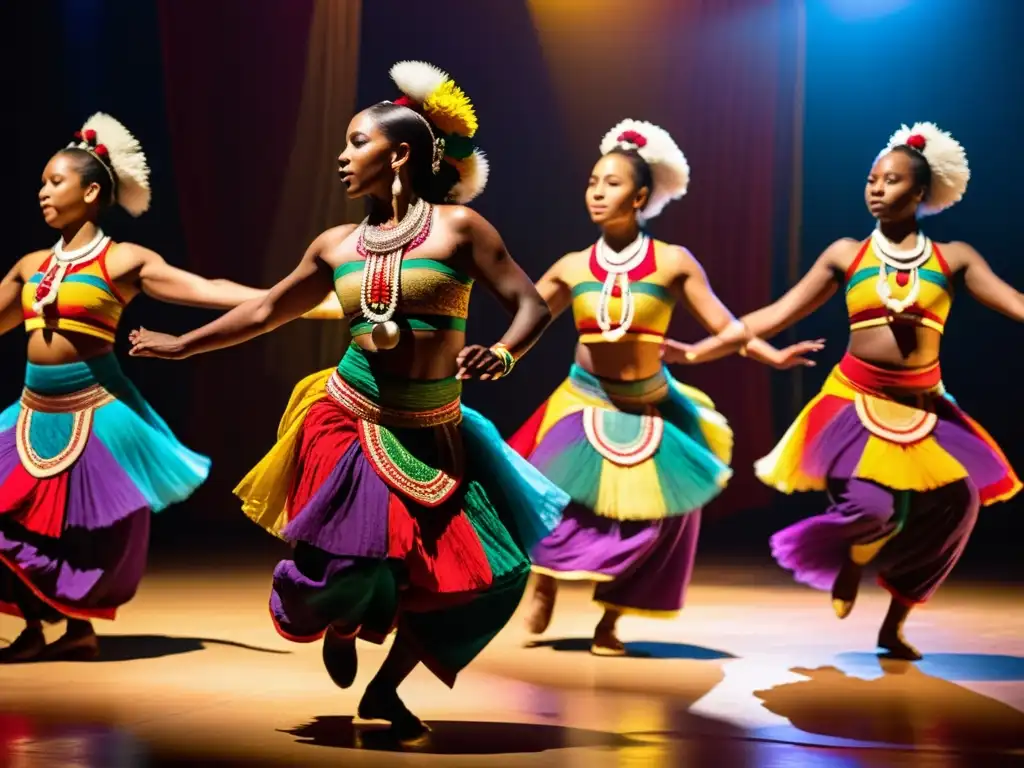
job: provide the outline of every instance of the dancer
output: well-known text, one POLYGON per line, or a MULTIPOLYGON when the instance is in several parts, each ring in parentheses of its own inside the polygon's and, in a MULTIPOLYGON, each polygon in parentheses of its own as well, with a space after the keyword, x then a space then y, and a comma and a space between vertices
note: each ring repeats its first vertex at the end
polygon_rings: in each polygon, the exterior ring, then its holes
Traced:
POLYGON ((506 446, 491 423, 459 402, 462 379, 494 380, 508 375, 550 322, 549 309, 488 222, 463 205, 483 190, 489 166, 473 142, 478 120, 468 99, 447 74, 423 62, 401 62, 390 73, 404 95, 396 102, 381 102, 357 114, 349 124, 347 145, 339 158, 340 174, 350 196, 369 200, 369 215, 354 233, 349 226, 326 231, 313 242, 295 271, 261 300, 248 303, 204 327, 177 338, 141 330, 133 334, 134 355, 177 358, 230 346, 271 330, 311 309, 333 287, 352 330, 353 341, 336 370, 313 375, 298 385, 282 420, 278 443, 236 490, 249 517, 294 545, 293 556, 276 566, 269 605, 279 634, 297 643, 323 639, 324 665, 337 685, 348 688, 356 675, 356 637, 378 643, 395 627, 398 631, 388 657, 366 689, 358 708, 359 717, 389 721, 399 741, 416 740, 428 730, 401 702, 396 689, 420 661, 448 686, 508 621, 520 601, 529 573, 528 547, 553 529, 569 499, 506 446), (491 289, 515 318, 502 340, 491 347, 465 346, 465 326, 471 287, 475 279, 491 289))
POLYGON ((0 611, 24 618, 27 626, 11 645, 0 650, 0 662, 94 658, 99 650, 91 619, 113 619, 117 608, 133 597, 145 567, 151 514, 188 497, 207 476, 210 461, 182 446, 121 371, 112 349, 123 307, 141 292, 164 301, 202 307, 229 308, 266 293, 223 280, 208 280, 170 266, 157 254, 132 243, 113 243, 97 222, 106 209, 115 204, 137 217, 150 207, 147 159, 135 138, 116 120, 100 112, 89 119, 68 146, 52 156, 44 170, 39 199, 45 221, 62 235, 52 249, 23 256, 0 282, 0 334, 23 322, 29 336, 25 387, 21 399, 0 414, 0 611), (47 647, 42 624, 67 620, 66 634, 47 647))
POLYGON ((919 218, 943 211, 962 199, 970 175, 961 145, 931 122, 897 130, 872 166, 865 189, 866 203, 878 226, 863 242, 843 238, 827 248, 806 276, 780 300, 743 318, 745 326, 692 346, 667 341, 666 360, 706 361, 741 348, 749 334, 772 336, 819 308, 844 282, 850 329, 848 352, 773 451, 755 465, 759 478, 781 491, 827 490, 833 503, 825 514, 804 520, 772 536, 773 556, 801 582, 831 592, 836 616, 844 619, 854 607, 863 567, 880 555, 885 562, 878 581, 893 597, 878 636, 878 646, 895 657, 916 661, 922 655, 904 639, 902 627, 913 606, 925 602, 948 576, 964 550, 981 506, 1008 499, 1021 489, 1020 481, 991 437, 945 394, 939 364, 940 343, 952 302, 952 281, 961 276, 968 292, 982 303, 1015 319, 1024 321, 1024 296, 996 276, 982 257, 965 242, 934 243, 920 231, 919 218))
MULTIPOLYGON (((603 232, 596 245, 561 258, 536 285, 555 316, 571 306, 580 336, 569 377, 509 441, 511 445, 574 500, 557 529, 533 550, 535 587, 527 623, 530 632, 541 634, 550 624, 559 580, 597 581, 594 596, 605 612, 595 630, 591 651, 599 655, 621 655, 626 651, 616 634, 616 623, 624 612, 668 618, 680 610, 692 569, 702 507, 720 493, 730 475, 732 432, 707 395, 672 379, 660 361, 660 347, 676 301, 683 302, 708 329, 720 330, 735 320, 711 290, 700 264, 686 249, 654 240, 642 228, 671 201, 684 195, 690 174, 686 158, 666 131, 649 123, 627 119, 613 128, 600 143, 602 155, 591 175, 585 198, 592 220, 603 232)), ((810 362, 802 355, 821 348, 818 342, 802 343, 780 352, 762 341, 750 344, 750 356, 781 368, 810 362)))

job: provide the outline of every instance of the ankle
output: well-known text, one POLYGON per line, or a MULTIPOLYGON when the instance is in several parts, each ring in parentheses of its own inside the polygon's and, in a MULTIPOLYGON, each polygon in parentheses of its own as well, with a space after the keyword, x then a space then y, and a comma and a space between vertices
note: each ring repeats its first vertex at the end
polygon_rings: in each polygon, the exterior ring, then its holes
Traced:
POLYGON ((75 636, 81 636, 94 634, 94 630, 92 624, 87 620, 76 619, 68 618, 66 624, 66 633, 75 636))
POLYGON ((535 597, 551 600, 555 598, 557 591, 557 583, 555 579, 549 576, 544 575, 537 578, 534 589, 534 593, 535 597))

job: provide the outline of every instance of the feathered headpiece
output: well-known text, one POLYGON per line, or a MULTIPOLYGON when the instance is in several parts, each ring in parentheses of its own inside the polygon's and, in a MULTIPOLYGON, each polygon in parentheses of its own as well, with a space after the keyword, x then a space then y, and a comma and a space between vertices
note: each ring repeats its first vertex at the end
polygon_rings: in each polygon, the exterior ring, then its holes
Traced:
POLYGON ((906 146, 922 155, 931 169, 932 180, 924 200, 918 210, 920 216, 935 215, 962 200, 970 177, 970 172, 965 151, 961 145, 947 132, 930 122, 919 122, 910 127, 904 125, 892 135, 883 154, 901 146, 906 146))
POLYGON ((486 185, 489 173, 489 164, 483 152, 477 148, 472 140, 478 128, 478 123, 474 108, 468 97, 446 72, 428 63, 417 61, 405 61, 394 64, 389 74, 404 96, 394 102, 412 108, 425 117, 435 139, 434 169, 436 173, 440 162, 447 162, 457 170, 459 177, 450 194, 450 200, 463 205, 478 196, 486 185))
POLYGON ((606 134, 599 147, 603 156, 615 149, 635 150, 650 166, 654 182, 647 204, 638 215, 641 220, 649 220, 658 216, 669 202, 685 195, 688 187, 690 170, 686 157, 666 130, 649 122, 627 119, 619 123, 606 134))
POLYGON ((96 113, 87 120, 68 147, 86 151, 98 160, 111 176, 114 200, 131 215, 136 217, 148 210, 151 198, 147 160, 139 142, 119 121, 104 113, 96 113))

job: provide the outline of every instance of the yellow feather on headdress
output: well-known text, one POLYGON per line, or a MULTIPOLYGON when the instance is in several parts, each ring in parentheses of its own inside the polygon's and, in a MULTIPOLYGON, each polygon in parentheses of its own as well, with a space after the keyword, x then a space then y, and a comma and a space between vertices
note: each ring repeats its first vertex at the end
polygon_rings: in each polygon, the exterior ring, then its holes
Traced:
POLYGON ((423 102, 423 109, 433 123, 443 132, 449 134, 457 134, 471 139, 478 129, 478 123, 474 108, 467 95, 450 78, 432 92, 423 102))

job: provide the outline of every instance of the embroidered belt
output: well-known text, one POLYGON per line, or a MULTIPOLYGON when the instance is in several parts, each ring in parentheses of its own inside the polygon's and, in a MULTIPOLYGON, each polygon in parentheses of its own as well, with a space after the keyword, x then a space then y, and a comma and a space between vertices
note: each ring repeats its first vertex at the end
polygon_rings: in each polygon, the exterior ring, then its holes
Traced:
POLYGON ((381 406, 365 396, 350 385, 336 372, 328 380, 326 389, 329 396, 355 417, 363 421, 398 428, 422 428, 460 422, 462 417, 460 398, 434 409, 423 411, 405 410, 381 406))
POLYGON ((327 393, 339 405, 359 421, 358 432, 364 455, 379 477, 394 491, 425 507, 437 507, 452 497, 461 485, 465 472, 465 455, 459 424, 461 420, 461 402, 458 398, 440 407, 425 411, 414 411, 382 407, 360 393, 335 372, 327 382, 327 393), (404 428, 433 430, 437 450, 436 459, 428 462, 413 454, 391 430, 404 428))
POLYGON ((21 402, 24 407, 40 413, 72 413, 83 410, 98 407, 111 401, 115 398, 98 383, 85 389, 64 395, 44 395, 25 388, 22 393, 21 402))
POLYGON ((95 410, 116 399, 99 384, 65 395, 44 395, 24 388, 21 399, 21 406, 16 425, 16 445, 22 465, 31 476, 40 479, 56 476, 72 467, 84 450, 90 436, 95 410), (34 413, 49 414, 74 414, 68 442, 54 457, 42 458, 32 446, 31 430, 34 413))

